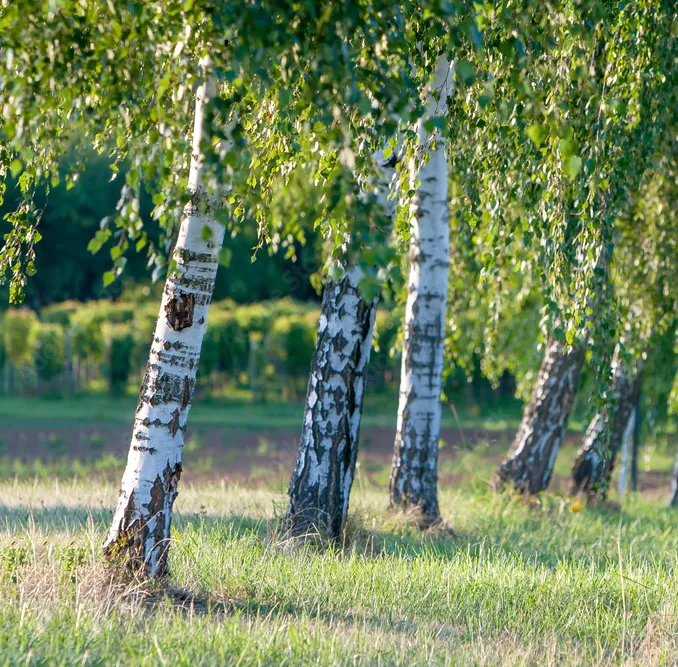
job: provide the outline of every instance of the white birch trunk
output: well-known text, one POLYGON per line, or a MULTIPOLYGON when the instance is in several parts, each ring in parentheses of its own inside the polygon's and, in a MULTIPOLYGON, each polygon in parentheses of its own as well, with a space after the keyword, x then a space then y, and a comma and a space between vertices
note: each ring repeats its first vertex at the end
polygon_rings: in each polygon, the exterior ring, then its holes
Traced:
MULTIPOLYGON (((292 535, 320 534, 334 540, 341 535, 348 509, 349 498, 354 476, 363 399, 378 297, 366 302, 360 294, 359 285, 365 274, 359 266, 347 266, 344 276, 338 281, 328 281, 324 291, 318 327, 318 340, 311 364, 304 417, 298 455, 289 488, 289 503, 285 518, 285 528, 292 535)), ((395 173, 394 161, 388 162, 379 151, 374 158, 380 173, 377 188, 377 200, 389 217, 393 217, 395 205, 390 193, 395 173)))
POLYGON ((449 272, 449 226, 447 158, 442 141, 435 128, 429 132, 425 127, 428 120, 447 116, 447 99, 452 90, 453 72, 448 59, 441 55, 436 65, 435 76, 428 93, 426 112, 417 125, 420 148, 429 154, 428 161, 413 170, 420 183, 412 205, 408 294, 403 331, 404 335, 399 403, 393 463, 389 486, 391 507, 417 507, 426 523, 439 517, 437 490, 437 467, 441 412, 443 357, 449 272))
POLYGON ((671 478, 669 495, 668 502, 669 507, 678 507, 678 452, 677 452, 674 466, 671 478))
POLYGON ((173 256, 178 268, 167 279, 135 417, 132 440, 117 507, 104 549, 108 558, 124 561, 133 568, 151 577, 159 577, 166 573, 172 511, 182 467, 182 450, 186 425, 218 264, 218 258, 224 235, 224 226, 213 218, 215 204, 201 186, 202 156, 200 146, 204 131, 204 112, 208 97, 208 84, 203 84, 197 92, 189 187, 193 198, 186 207, 173 256))
POLYGON ((617 490, 620 497, 625 493, 627 484, 628 473, 631 456, 631 448, 632 440, 635 429, 636 412, 634 408, 632 410, 622 437, 622 453, 620 471, 617 490))

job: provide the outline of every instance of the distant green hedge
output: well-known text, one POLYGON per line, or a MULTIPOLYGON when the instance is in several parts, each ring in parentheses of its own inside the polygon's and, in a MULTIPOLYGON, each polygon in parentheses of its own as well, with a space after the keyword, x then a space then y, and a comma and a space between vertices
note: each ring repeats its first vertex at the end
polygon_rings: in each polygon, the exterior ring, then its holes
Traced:
MULTIPOLYGON (((112 395, 125 393, 131 379, 141 379, 158 313, 158 304, 113 303, 108 301, 81 303, 69 301, 44 308, 39 317, 27 308, 10 309, 0 316, 0 370, 10 367, 13 386, 4 388, 11 391, 86 389, 96 383, 103 383, 112 395)), ((305 390, 306 378, 315 343, 319 310, 317 305, 284 299, 248 305, 238 305, 229 300, 212 303, 198 371, 199 388, 208 391, 230 384, 255 390, 259 396, 278 391, 288 396, 297 397, 305 390)), ((398 364, 391 358, 400 322, 393 312, 386 310, 378 312, 371 366, 378 387, 392 380, 398 364)))

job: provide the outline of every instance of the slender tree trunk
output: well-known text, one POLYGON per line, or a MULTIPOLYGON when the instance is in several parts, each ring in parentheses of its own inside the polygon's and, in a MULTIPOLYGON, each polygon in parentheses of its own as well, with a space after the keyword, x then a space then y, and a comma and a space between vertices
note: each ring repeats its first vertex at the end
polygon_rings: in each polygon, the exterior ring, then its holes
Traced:
POLYGON ((201 187, 202 158, 200 146, 204 131, 203 124, 204 109, 207 99, 207 84, 203 84, 197 94, 192 155, 189 182, 192 199, 186 208, 173 256, 178 268, 168 276, 138 403, 127 465, 123 478, 118 504, 104 550, 109 559, 124 560, 133 568, 154 578, 166 574, 172 510, 182 468, 181 457, 187 418, 194 389, 201 347, 218 264, 218 257, 225 229, 213 216, 215 204, 201 187))
POLYGON ((548 342, 536 385, 524 413, 523 419, 508 455, 496 473, 494 481, 495 488, 500 489, 510 481, 519 493, 535 494, 545 489, 549 483, 557 453, 562 442, 578 385, 584 358, 584 349, 578 346, 569 350, 554 338, 548 342))
MULTIPOLYGON (((342 278, 336 282, 328 281, 323 296, 318 327, 318 338, 311 364, 299 451, 289 488, 289 504, 283 527, 292 535, 298 536, 316 533, 331 539, 340 538, 348 510, 349 497, 354 477, 363 400, 378 297, 367 302, 360 294, 359 285, 365 274, 359 266, 348 266, 342 278)), ((393 215, 395 203, 388 197, 396 166, 388 162, 379 153, 375 158, 380 168, 377 199, 389 216, 393 215)))
POLYGON ((618 344, 613 358, 612 367, 613 372, 611 398, 594 417, 588 428, 582 445, 578 452, 572 471, 570 493, 586 493, 591 500, 604 499, 608 488, 617 452, 621 447, 624 434, 637 399, 637 395, 640 385, 640 368, 630 369, 621 357, 618 344))
POLYGON ((641 377, 641 384, 638 393, 634 410, 634 426, 631 457, 631 467, 630 482, 631 490, 635 492, 638 490, 638 454, 640 443, 640 438, 642 418, 641 402, 642 382, 641 377))
POLYGON ((419 145, 430 151, 428 162, 420 167, 417 175, 421 183, 414 199, 411 212, 410 263, 407 304, 403 330, 404 335, 397 428, 392 469, 389 485, 391 507, 412 508, 419 510, 423 524, 429 524, 439 517, 437 486, 437 468, 441 410, 443 355, 449 275, 449 214, 447 196, 447 158, 440 137, 424 128, 431 118, 447 116, 447 97, 451 91, 453 74, 447 58, 440 57, 432 86, 438 94, 438 99, 430 92, 425 116, 418 122, 419 145))
POLYGON ((670 490, 668 501, 668 505, 671 507, 678 507, 678 453, 677 451, 676 459, 671 479, 670 490))
POLYGON ((618 495, 620 498, 626 491, 632 455, 633 440, 633 436, 635 429, 635 420, 636 416, 635 409, 632 409, 629 419, 623 434, 621 450, 621 464, 617 489, 618 495))

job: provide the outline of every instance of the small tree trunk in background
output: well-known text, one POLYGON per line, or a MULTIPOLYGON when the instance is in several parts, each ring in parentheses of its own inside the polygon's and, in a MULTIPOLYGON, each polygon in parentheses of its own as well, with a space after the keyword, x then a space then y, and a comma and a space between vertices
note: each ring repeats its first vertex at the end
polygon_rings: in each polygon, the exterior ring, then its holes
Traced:
POLYGON ((258 366, 259 344, 259 339, 258 334, 250 334, 249 359, 249 370, 250 386, 252 394, 252 401, 256 403, 259 398, 259 379, 258 366))
POLYGON ((270 353, 270 340, 268 335, 264 335, 262 346, 262 370, 261 377, 262 381, 261 390, 261 401, 265 403, 267 400, 268 378, 268 370, 270 353))
POLYGON ((66 327, 64 336, 65 356, 65 376, 66 392, 69 396, 73 392, 75 385, 73 367, 73 359, 71 339, 71 331, 66 327))
MULTIPOLYGON (((368 302, 360 294, 359 285, 365 274, 359 266, 348 266, 344 275, 337 283, 329 279, 324 291, 318 327, 318 339, 311 363, 299 451, 289 488, 289 502, 284 521, 284 529, 294 536, 317 533, 334 540, 340 537, 348 510, 349 497, 354 477, 363 399, 378 297, 368 302)), ((396 166, 388 162, 379 154, 375 158, 380 166, 378 189, 379 202, 390 217, 394 214, 394 203, 388 197, 396 166)))
POLYGON ((563 439, 577 389, 584 360, 584 348, 579 346, 569 350, 554 338, 548 342, 536 385, 524 413, 523 419, 508 455, 495 475, 494 487, 501 490, 507 482, 512 482, 519 493, 535 494, 545 489, 549 483, 556 456, 563 439))
POLYGON ((635 430, 635 419, 636 417, 635 410, 632 410, 626 427, 623 434, 621 452, 621 464, 617 490, 620 497, 626 492, 627 481, 631 459, 631 452, 633 445, 633 434, 635 430))
POLYGON ((172 511, 181 472, 181 455, 186 425, 218 263, 218 259, 225 228, 211 216, 214 204, 200 186, 202 163, 200 149, 207 84, 203 84, 197 94, 192 155, 189 182, 193 200, 187 205, 173 256, 178 268, 167 279, 135 418, 132 440, 117 507, 104 550, 109 559, 122 560, 138 571, 152 577, 159 577, 166 573, 172 511))
POLYGON ((417 175, 421 183, 414 199, 411 212, 410 263, 406 312, 403 327, 403 347, 397 428, 392 469, 389 485, 391 507, 415 508, 420 512, 422 525, 428 525, 439 517, 437 486, 437 467, 441 412, 443 357, 449 272, 449 226, 447 158, 441 138, 425 129, 425 123, 435 117, 444 117, 447 113, 447 99, 450 92, 453 74, 446 58, 442 57, 438 60, 432 88, 440 94, 437 101, 430 91, 425 115, 419 120, 418 132, 420 145, 430 151, 428 162, 419 168, 417 175))
POLYGON ((620 354, 620 349, 618 344, 612 362, 613 375, 611 393, 611 400, 606 402, 603 408, 594 417, 590 424, 572 470, 570 494, 585 492, 592 500, 604 498, 608 488, 617 452, 621 447, 624 434, 635 405, 640 384, 640 369, 629 369, 620 354))
POLYGON ((641 405, 642 377, 641 379, 641 385, 638 391, 634 413, 634 427, 632 444, 630 486, 632 491, 636 492, 638 489, 638 455, 640 443, 640 439, 642 416, 641 405))
POLYGON ((668 505, 671 507, 678 507, 678 453, 677 451, 676 459, 672 474, 670 487, 670 491, 668 501, 668 505))

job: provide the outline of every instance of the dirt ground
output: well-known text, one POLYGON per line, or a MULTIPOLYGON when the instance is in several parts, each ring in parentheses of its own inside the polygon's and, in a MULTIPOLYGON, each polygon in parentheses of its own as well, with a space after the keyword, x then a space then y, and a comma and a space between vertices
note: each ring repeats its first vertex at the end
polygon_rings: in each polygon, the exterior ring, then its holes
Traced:
MULTIPOLYGON (((227 483, 259 484, 266 483, 282 490, 286 487, 295 460, 299 435, 297 431, 278 429, 248 430, 209 426, 191 428, 187 434, 184 456, 185 480, 197 482, 207 479, 223 480, 227 483)), ((93 461, 105 455, 113 455, 123 460, 129 448, 129 430, 118 425, 52 424, 48 427, 26 425, 3 429, 1 437, 2 454, 10 458, 50 460, 68 458, 93 461)), ((441 438, 444 443, 440 450, 440 486, 451 485, 471 475, 488 484, 493 468, 499 464, 510 444, 514 431, 488 431, 481 429, 442 428, 441 438), (474 457, 464 463, 464 457, 471 452, 474 457)), ((368 427, 361 430, 358 483, 365 479, 372 483, 383 484, 387 482, 395 433, 395 428, 368 427)), ((569 432, 550 489, 557 492, 564 492, 567 487, 567 462, 571 459, 581 435, 569 432)), ((670 478, 669 471, 640 471, 640 490, 649 496, 662 496, 667 492, 670 478)))

